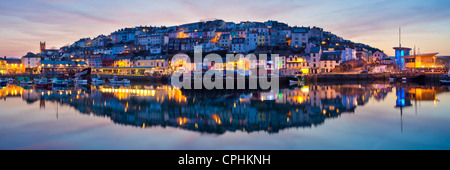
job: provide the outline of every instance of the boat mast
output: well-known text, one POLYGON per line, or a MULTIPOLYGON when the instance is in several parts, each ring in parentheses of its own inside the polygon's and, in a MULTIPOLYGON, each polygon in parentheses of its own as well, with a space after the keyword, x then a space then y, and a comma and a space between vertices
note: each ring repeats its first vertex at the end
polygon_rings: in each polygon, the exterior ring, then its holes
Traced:
POLYGON ((402 62, 401 64, 402 55, 401 57, 402 50, 401 41, 401 27, 399 27, 399 47, 400 49, 399 54, 399 58, 400 62, 399 60, 400 66, 400 72, 402 70, 401 66, 402 62))

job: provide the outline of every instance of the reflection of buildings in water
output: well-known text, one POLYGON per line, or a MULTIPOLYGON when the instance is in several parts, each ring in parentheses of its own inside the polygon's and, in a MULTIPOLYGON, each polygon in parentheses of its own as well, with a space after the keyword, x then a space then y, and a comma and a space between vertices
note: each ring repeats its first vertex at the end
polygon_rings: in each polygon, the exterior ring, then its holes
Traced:
POLYGON ((405 85, 396 87, 396 107, 401 107, 399 108, 405 107, 412 106, 412 101, 416 102, 419 101, 432 101, 436 105, 439 100, 436 98, 437 94, 444 92, 449 91, 449 89, 442 87, 422 86, 418 85, 414 85, 405 84, 405 85))
POLYGON ((337 92, 334 86, 307 86, 295 89, 283 89, 279 95, 269 93, 231 94, 216 98, 209 98, 205 95, 186 97, 182 95, 180 91, 167 86, 140 89, 126 88, 101 88, 92 91, 90 98, 83 98, 69 104, 84 113, 110 117, 115 123, 146 127, 155 126, 169 126, 202 132, 221 134, 227 131, 239 131, 250 132, 263 130, 270 133, 277 132, 282 129, 296 127, 309 127, 322 124, 327 117, 336 117, 345 112, 353 112, 357 105, 357 98, 369 99, 364 93, 354 96, 350 96, 337 92))
POLYGON ((30 89, 32 90, 25 90, 22 95, 22 99, 26 101, 29 104, 31 104, 35 102, 40 99, 40 94, 36 92, 37 91, 30 89))
POLYGON ((37 90, 27 91, 23 94, 30 94, 28 99, 36 99, 36 95, 41 99, 40 106, 45 108, 45 100, 52 101, 72 106, 82 114, 91 114, 102 117, 108 117, 116 123, 121 124, 143 127, 159 126, 164 127, 168 126, 201 132, 218 134, 222 134, 228 131, 241 131, 246 132, 265 131, 271 133, 275 133, 282 129, 317 126, 323 124, 327 118, 339 117, 342 113, 353 113, 357 106, 367 103, 369 99, 383 99, 392 88, 388 85, 380 86, 340 85, 322 86, 311 85, 290 89, 282 89, 279 94, 267 92, 254 92, 239 94, 225 94, 212 98, 207 95, 190 94, 187 98, 180 90, 167 86, 151 86, 113 87, 102 86, 98 87, 91 87, 89 91, 83 90, 77 88, 69 89, 37 90))
POLYGON ((25 89, 23 87, 15 85, 9 85, 1 87, 0 92, 0 98, 4 98, 6 101, 6 97, 18 97, 22 96, 22 92, 23 93, 25 89))

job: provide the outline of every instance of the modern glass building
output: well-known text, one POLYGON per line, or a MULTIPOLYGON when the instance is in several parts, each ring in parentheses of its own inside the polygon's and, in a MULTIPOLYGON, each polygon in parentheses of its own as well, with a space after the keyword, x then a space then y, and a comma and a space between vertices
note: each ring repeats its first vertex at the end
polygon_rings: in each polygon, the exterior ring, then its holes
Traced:
POLYGON ((392 48, 395 50, 395 64, 397 64, 402 69, 404 69, 405 65, 405 59, 404 61, 403 56, 409 56, 410 54, 411 48, 403 47, 396 47, 392 48))

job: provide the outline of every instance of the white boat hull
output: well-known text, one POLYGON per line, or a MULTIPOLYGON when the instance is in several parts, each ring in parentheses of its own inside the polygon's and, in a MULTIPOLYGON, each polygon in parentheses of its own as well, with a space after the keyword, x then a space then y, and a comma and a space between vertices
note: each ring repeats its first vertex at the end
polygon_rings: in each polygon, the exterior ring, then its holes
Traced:
POLYGON ((110 81, 111 84, 130 84, 130 81, 110 81))

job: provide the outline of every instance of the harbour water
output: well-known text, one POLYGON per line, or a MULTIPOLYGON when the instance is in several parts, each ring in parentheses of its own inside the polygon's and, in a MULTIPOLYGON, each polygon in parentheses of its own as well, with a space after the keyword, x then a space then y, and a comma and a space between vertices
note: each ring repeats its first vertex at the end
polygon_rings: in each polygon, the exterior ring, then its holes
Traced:
POLYGON ((0 87, 0 149, 131 149, 170 150, 174 149, 189 150, 193 149, 198 150, 208 149, 217 150, 239 149, 252 150, 266 150, 281 149, 285 150, 322 149, 414 149, 450 149, 450 87, 409 84, 307 85, 281 89, 277 95, 269 91, 199 91, 179 90, 168 85, 154 84, 133 84, 127 87, 91 86, 39 89, 32 87, 13 85, 0 87))

